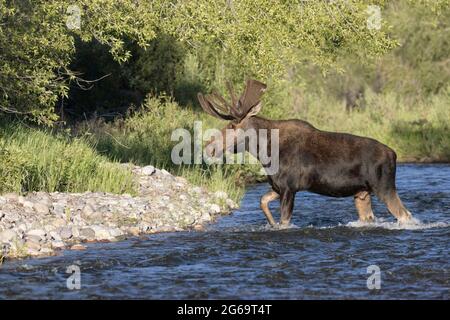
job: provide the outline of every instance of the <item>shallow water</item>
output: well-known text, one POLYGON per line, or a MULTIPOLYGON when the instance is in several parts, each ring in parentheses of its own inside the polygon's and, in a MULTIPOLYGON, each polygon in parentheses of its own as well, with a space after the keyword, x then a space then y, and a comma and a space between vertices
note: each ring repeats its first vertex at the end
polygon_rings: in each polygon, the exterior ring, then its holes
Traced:
MULTIPOLYGON (((151 298, 186 299, 209 298, 266 299, 345 299, 349 298, 366 299, 426 299, 430 298, 449 299, 450 262, 449 258, 450 228, 450 165, 399 165, 397 173, 397 183, 400 196, 407 207, 420 222, 400 227, 384 206, 375 199, 373 208, 378 221, 371 224, 359 224, 352 198, 334 199, 308 193, 297 193, 291 229, 275 230, 267 227, 265 219, 259 208, 259 198, 268 188, 267 184, 256 185, 249 188, 239 210, 210 226, 206 232, 184 232, 160 234, 142 238, 135 238, 118 243, 90 244, 87 251, 65 251, 61 256, 6 262, 0 269, 0 299, 27 298, 151 298), (69 275, 65 270, 72 265, 79 265, 81 289, 69 290, 66 283, 69 275), (367 280, 371 275, 367 270, 373 264, 380 269, 380 289, 368 289, 367 280)), ((278 203, 271 205, 278 219, 278 203)))

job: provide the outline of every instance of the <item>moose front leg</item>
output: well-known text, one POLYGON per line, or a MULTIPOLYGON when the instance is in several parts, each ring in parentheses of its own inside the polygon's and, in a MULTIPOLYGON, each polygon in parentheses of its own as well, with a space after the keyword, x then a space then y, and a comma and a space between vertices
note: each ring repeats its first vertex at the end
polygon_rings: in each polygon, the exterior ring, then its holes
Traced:
POLYGON ((293 210, 294 199, 295 197, 295 193, 290 191, 291 190, 285 190, 285 191, 281 193, 281 210, 280 208, 281 214, 280 225, 283 226, 287 226, 289 225, 293 210))
POLYGON ((268 221, 271 226, 275 226, 277 224, 276 223, 270 211, 269 207, 269 203, 274 200, 279 198, 279 194, 272 190, 268 192, 261 198, 261 200, 260 205, 268 221))

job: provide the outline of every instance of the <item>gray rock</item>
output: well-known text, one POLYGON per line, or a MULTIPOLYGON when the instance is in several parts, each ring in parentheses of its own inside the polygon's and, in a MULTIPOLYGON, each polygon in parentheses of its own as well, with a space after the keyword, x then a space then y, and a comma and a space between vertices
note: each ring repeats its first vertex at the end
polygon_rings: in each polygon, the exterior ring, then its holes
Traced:
POLYGON ((91 228, 95 233, 95 238, 98 240, 107 240, 111 239, 111 235, 108 229, 102 226, 96 225, 91 226, 91 228))
POLYGON ((45 238, 46 234, 45 230, 41 229, 31 229, 33 230, 26 231, 26 235, 29 236, 37 236, 41 238, 41 239, 45 238))
POLYGON ((39 243, 40 242, 31 241, 27 240, 25 243, 26 248, 28 249, 32 249, 37 251, 40 250, 41 246, 39 243))
POLYGON ((52 248, 58 249, 62 249, 66 247, 65 246, 64 242, 56 240, 52 241, 51 244, 52 248))
POLYGON ((94 209, 92 205, 88 204, 86 205, 85 205, 81 212, 83 216, 84 216, 88 217, 94 213, 94 209))
POLYGON ((57 218, 52 221, 52 225, 56 228, 60 228, 65 226, 67 224, 65 220, 61 218, 57 218))
POLYGON ((221 209, 219 205, 215 204, 211 204, 209 207, 209 212, 213 214, 217 214, 221 212, 221 209))
POLYGON ((52 205, 52 210, 55 215, 61 216, 64 216, 65 214, 65 206, 61 204, 57 203, 52 205))
POLYGON ((72 233, 72 228, 68 227, 64 227, 60 230, 59 234, 62 239, 69 239, 71 238, 73 234, 72 233))
POLYGON ((110 235, 113 237, 119 237, 125 234, 118 228, 113 228, 111 229, 110 230, 110 235))
POLYGON ((36 235, 27 235, 26 238, 26 243, 35 243, 39 244, 43 239, 40 236, 36 235))
POLYGON ((50 235, 51 240, 60 241, 62 241, 62 237, 60 236, 58 232, 54 231, 50 231, 52 232, 49 232, 49 237, 50 235))
POLYGON ((145 166, 139 169, 139 174, 146 175, 153 175, 151 174, 155 173, 155 168, 153 166, 149 165, 147 166, 145 166))
POLYGON ((172 176, 172 174, 166 170, 164 169, 162 169, 161 172, 163 175, 172 176))
POLYGON ((34 203, 33 208, 34 209, 36 213, 46 215, 44 214, 49 214, 50 211, 48 205, 40 202, 36 203, 34 203))
POLYGON ((209 213, 205 212, 204 212, 200 218, 200 221, 203 222, 210 222, 212 219, 211 215, 209 213))
POLYGON ((226 205, 231 209, 235 209, 239 206, 231 199, 227 199, 226 201, 226 205))
POLYGON ((194 187, 191 189, 193 193, 197 194, 201 194, 202 192, 202 188, 197 186, 195 187, 194 187))
POLYGON ((95 239, 95 231, 91 228, 84 228, 80 230, 80 237, 91 240, 95 239))
POLYGON ((54 252, 53 249, 52 249, 48 247, 41 247, 40 251, 39 252, 40 255, 48 255, 53 253, 54 252))
POLYGON ((7 230, 4 230, 0 232, 0 242, 5 243, 12 241, 13 239, 17 237, 17 233, 10 229, 7 230))
POLYGON ((28 208, 33 209, 34 203, 30 201, 26 200, 25 199, 22 203, 22 205, 24 208, 28 208))
POLYGON ((76 238, 78 238, 80 235, 80 231, 78 227, 74 226, 71 229, 73 237, 76 238))

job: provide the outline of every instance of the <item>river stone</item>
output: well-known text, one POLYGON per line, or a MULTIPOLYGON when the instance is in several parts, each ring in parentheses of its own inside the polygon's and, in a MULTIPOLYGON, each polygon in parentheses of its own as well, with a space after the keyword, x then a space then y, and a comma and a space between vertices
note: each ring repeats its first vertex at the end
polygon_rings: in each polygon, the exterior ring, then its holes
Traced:
POLYGON ((207 212, 204 212, 201 216, 200 220, 203 222, 208 222, 212 220, 212 219, 211 215, 207 212))
POLYGON ((95 231, 91 228, 84 228, 80 230, 80 236, 87 239, 91 240, 95 239, 95 231))
POLYGON ((113 237, 119 237, 123 235, 124 233, 118 228, 114 228, 110 229, 110 235, 113 237))
POLYGON ((72 236, 72 229, 69 227, 62 227, 60 231, 60 235, 62 239, 70 239, 72 236))
POLYGON ((11 241, 15 238, 17 237, 17 233, 10 229, 8 229, 0 232, 0 242, 6 243, 11 241))
POLYGON ((34 243, 38 243, 42 241, 43 240, 40 236, 36 235, 27 235, 26 237, 26 241, 27 243, 31 242, 34 243))
POLYGON ((22 203, 22 206, 25 208, 33 209, 34 203, 28 200, 24 200, 22 203))
POLYGON ((95 233, 95 238, 98 240, 108 240, 112 237, 111 236, 108 230, 104 227, 96 225, 91 226, 91 228, 95 233))
POLYGON ((74 245, 73 245, 69 248, 72 250, 86 250, 86 246, 80 244, 76 244, 74 245))
POLYGON ((52 241, 51 244, 52 248, 57 249, 61 249, 65 248, 65 246, 64 242, 56 240, 52 241))
POLYGON ((42 247, 39 252, 40 255, 50 255, 54 253, 54 250, 48 247, 42 247))
POLYGON ((94 213, 94 209, 92 205, 88 204, 86 205, 85 205, 81 213, 83 216, 88 217, 94 213))
POLYGON ((66 221, 62 218, 57 218, 53 220, 52 223, 55 228, 60 228, 65 226, 66 225, 66 221))
POLYGON ((54 231, 50 231, 49 234, 51 239, 57 241, 62 241, 62 239, 58 232, 54 231))
POLYGON ((49 207, 45 204, 40 202, 33 204, 33 207, 36 213, 46 215, 44 214, 48 214, 50 210, 49 211, 49 207))
POLYGON ((129 227, 127 231, 129 231, 127 232, 134 236, 138 236, 140 233, 140 231, 138 227, 129 227))
POLYGON ((195 186, 197 187, 194 187, 191 189, 193 193, 199 194, 203 192, 201 191, 203 191, 201 187, 195 186))
POLYGON ((221 209, 219 205, 215 204, 211 204, 209 207, 209 212, 213 214, 217 214, 221 212, 221 209))
POLYGON ((194 225, 193 229, 197 231, 203 231, 205 230, 204 226, 200 224, 195 224, 197 225, 194 225))
POLYGON ((39 250, 41 247, 42 246, 38 243, 40 242, 30 241, 30 239, 27 239, 27 241, 25 243, 26 248, 30 249, 39 250))
POLYGON ((57 203, 52 205, 52 210, 55 215, 61 216, 64 216, 65 214, 65 206, 61 204, 57 203))
POLYGON ((74 226, 71 229, 73 237, 76 238, 78 238, 80 236, 80 232, 78 227, 74 226))
POLYGON ((151 175, 155 172, 155 168, 153 166, 149 165, 143 167, 138 170, 138 173, 144 175, 151 175))
POLYGON ((226 201, 226 205, 231 209, 234 209, 238 207, 236 203, 231 199, 227 199, 226 201))
POLYGON ((46 234, 45 230, 39 229, 33 229, 26 232, 27 237, 28 236, 36 236, 40 238, 40 239, 44 239, 46 235, 46 234))

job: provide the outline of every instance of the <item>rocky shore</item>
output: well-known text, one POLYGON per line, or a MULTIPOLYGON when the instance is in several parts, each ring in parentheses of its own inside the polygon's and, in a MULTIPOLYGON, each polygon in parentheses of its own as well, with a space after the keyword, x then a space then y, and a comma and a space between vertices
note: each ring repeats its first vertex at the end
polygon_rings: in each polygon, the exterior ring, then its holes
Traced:
POLYGON ((124 194, 120 195, 96 192, 74 193, 59 193, 33 192, 25 195, 5 194, 0 196, 0 265, 4 258, 20 258, 30 256, 46 256, 56 254, 62 249, 85 250, 84 242, 115 241, 144 234, 185 230, 202 230, 204 225, 211 222, 220 215, 228 213, 238 206, 223 192, 212 193, 200 187, 192 186, 184 178, 174 176, 164 170, 160 170, 151 166, 141 167, 125 164, 130 166, 139 184, 139 194, 135 196, 124 194))

